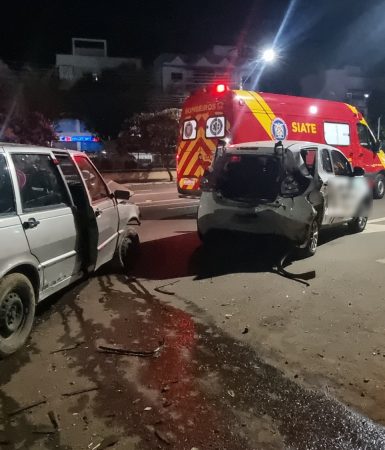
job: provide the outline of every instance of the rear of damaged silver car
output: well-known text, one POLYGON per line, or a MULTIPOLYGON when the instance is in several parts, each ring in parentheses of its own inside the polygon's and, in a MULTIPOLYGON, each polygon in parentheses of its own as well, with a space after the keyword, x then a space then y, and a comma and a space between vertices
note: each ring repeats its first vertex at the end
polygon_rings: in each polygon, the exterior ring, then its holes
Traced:
POLYGON ((320 183, 315 180, 312 175, 313 170, 306 165, 304 156, 300 151, 273 144, 265 147, 231 147, 219 150, 211 169, 202 181, 202 195, 198 213, 198 232, 203 240, 220 230, 251 233, 261 235, 275 235, 283 237, 301 245, 308 239, 310 227, 314 220, 322 215, 322 196, 319 191, 320 183))

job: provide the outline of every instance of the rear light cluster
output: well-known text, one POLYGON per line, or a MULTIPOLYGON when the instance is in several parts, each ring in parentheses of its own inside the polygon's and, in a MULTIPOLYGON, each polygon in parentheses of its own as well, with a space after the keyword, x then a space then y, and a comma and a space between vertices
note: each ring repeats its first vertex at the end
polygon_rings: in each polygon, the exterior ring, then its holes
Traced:
POLYGON ((301 187, 297 180, 291 175, 287 175, 283 180, 281 184, 281 192, 282 196, 292 197, 293 196, 299 195, 301 192, 301 187))

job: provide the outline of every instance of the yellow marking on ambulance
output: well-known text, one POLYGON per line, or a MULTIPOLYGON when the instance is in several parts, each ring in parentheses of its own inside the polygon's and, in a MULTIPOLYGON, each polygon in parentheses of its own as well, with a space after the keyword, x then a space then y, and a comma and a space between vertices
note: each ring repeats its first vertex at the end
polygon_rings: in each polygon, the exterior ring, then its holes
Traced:
POLYGON ((257 120, 261 125, 272 140, 273 138, 271 131, 271 126, 272 122, 275 118, 275 115, 269 106, 259 93, 248 91, 234 91, 245 103, 249 108, 257 120))
POLYGON ((292 124, 291 129, 293 133, 304 133, 317 134, 317 128, 316 123, 298 122, 292 122, 292 124))

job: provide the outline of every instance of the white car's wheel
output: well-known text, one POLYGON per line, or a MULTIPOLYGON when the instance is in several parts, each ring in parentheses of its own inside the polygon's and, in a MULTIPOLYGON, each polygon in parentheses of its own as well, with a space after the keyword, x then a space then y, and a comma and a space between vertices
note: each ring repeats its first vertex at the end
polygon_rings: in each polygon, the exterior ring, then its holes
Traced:
POLYGON ((310 226, 309 231, 308 237, 304 247, 298 249, 299 256, 303 258, 311 257, 315 254, 318 247, 319 233, 319 224, 317 219, 315 219, 310 226))
POLYGON ((368 218, 369 217, 362 216, 361 217, 357 217, 351 220, 348 225, 349 227, 350 232, 355 233, 359 233, 365 230, 367 224, 368 218))
POLYGON ((31 331, 33 324, 35 312, 35 295, 33 287, 30 281, 25 275, 18 273, 13 273, 4 277, 0 282, 0 356, 4 357, 10 355, 23 346, 31 331))
POLYGON ((122 268, 126 271, 131 271, 134 267, 139 255, 140 245, 139 238, 138 234, 134 231, 129 230, 126 234, 122 240, 119 250, 119 261, 122 268))

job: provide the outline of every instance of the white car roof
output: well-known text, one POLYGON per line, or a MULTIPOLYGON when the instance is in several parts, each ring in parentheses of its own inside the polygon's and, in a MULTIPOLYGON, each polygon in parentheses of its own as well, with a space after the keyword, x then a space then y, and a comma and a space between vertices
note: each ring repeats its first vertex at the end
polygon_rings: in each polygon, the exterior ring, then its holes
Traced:
POLYGON ((52 147, 47 147, 31 145, 26 144, 4 143, 0 143, 0 152, 3 153, 9 151, 13 152, 18 151, 32 153, 51 153, 51 152, 67 154, 76 155, 85 155, 85 153, 77 151, 72 150, 60 149, 52 147))
MULTIPOLYGON (((234 149, 235 150, 239 148, 248 148, 261 147, 274 148, 276 142, 271 140, 267 141, 255 141, 243 143, 229 145, 227 148, 230 150, 234 149)), ((307 141, 288 140, 282 142, 284 148, 294 147, 295 150, 296 147, 301 148, 309 146, 322 146, 322 148, 334 149, 338 150, 336 148, 326 144, 319 143, 307 141)))

